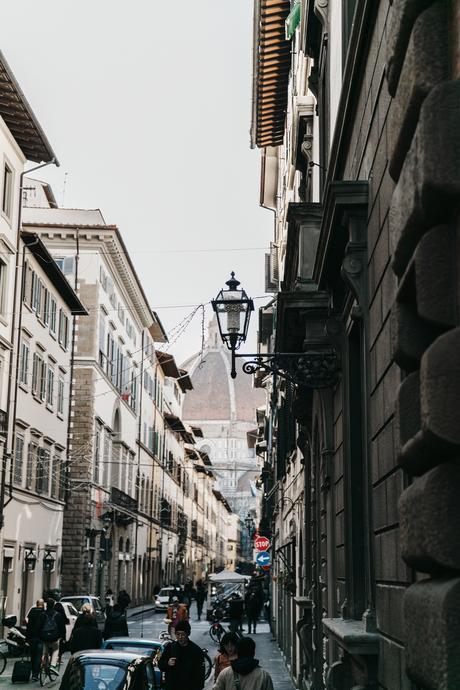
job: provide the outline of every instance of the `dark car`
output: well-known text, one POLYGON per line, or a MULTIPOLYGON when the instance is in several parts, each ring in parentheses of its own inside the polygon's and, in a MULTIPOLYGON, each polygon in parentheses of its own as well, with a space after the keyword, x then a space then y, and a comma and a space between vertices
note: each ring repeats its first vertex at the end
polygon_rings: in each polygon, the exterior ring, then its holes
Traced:
MULTIPOLYGON (((103 642, 102 649, 130 652, 151 657, 154 664, 156 664, 157 659, 161 654, 165 645, 162 641, 144 638, 122 637, 114 637, 103 642)), ((161 671, 155 666, 155 671, 157 686, 160 687, 161 681, 161 671)))
POLYGON ((143 656, 131 652, 108 650, 95 650, 80 652, 71 657, 62 678, 60 690, 158 690, 151 656, 143 656))

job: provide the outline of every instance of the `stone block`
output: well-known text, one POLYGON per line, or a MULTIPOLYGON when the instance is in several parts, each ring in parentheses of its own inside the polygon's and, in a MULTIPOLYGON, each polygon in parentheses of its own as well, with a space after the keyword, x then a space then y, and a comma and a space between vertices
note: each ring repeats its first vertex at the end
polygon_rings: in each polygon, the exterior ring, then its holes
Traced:
POLYGON ((387 38, 387 67, 386 72, 389 92, 394 98, 398 84, 413 26, 418 16, 428 7, 432 4, 433 0, 393 0, 392 17, 387 38))
POLYGON ((439 337, 427 350, 422 357, 420 375, 421 389, 420 393, 422 429, 435 439, 439 447, 456 454, 460 449, 460 328, 456 328, 439 337))
POLYGON ((389 129, 390 153, 390 173, 393 179, 397 181, 417 124, 421 106, 424 100, 434 86, 448 78, 448 48, 447 15, 448 7, 445 0, 441 0, 424 11, 417 19, 414 25, 391 114, 389 129))
POLYGON ((397 395, 395 422, 395 430, 397 443, 402 450, 405 448, 420 431, 421 426, 420 415, 420 383, 419 372, 415 371, 408 375, 400 384, 397 395))
POLYGON ((449 221, 460 205, 460 130, 458 123, 460 112, 460 81, 450 81, 441 84, 432 89, 422 105, 418 126, 392 199, 389 215, 393 260, 393 269, 399 277, 403 274, 419 240, 429 229, 449 221))
POLYGON ((396 302, 392 311, 391 318, 391 352, 392 356, 399 366, 406 371, 410 372, 418 368, 423 353, 433 340, 432 332, 426 323, 419 318, 413 306, 408 304, 396 302))
POLYGON ((430 230, 421 240, 414 255, 417 310, 422 318, 440 327, 452 327, 457 324, 458 304, 457 249, 458 231, 455 227, 441 226, 430 230))
POLYGON ((400 539, 402 556, 408 565, 421 572, 437 574, 450 570, 460 570, 460 503, 458 499, 460 492, 460 461, 454 460, 440 465, 419 478, 403 492, 399 501, 400 521, 400 539))
POLYGON ((460 427, 459 420, 460 398, 460 327, 443 334, 428 348, 422 357, 420 373, 420 388, 418 393, 416 383, 417 372, 412 373, 404 380, 399 389, 396 419, 397 435, 400 447, 398 461, 405 470, 415 476, 419 475, 449 459, 460 455, 460 427), (418 414, 420 417, 419 430, 416 431, 418 414))
POLYGON ((434 580, 423 580, 409 587, 405 595, 403 604, 406 644, 406 670, 408 675, 418 686, 432 690, 457 690, 460 686, 460 577, 434 580))

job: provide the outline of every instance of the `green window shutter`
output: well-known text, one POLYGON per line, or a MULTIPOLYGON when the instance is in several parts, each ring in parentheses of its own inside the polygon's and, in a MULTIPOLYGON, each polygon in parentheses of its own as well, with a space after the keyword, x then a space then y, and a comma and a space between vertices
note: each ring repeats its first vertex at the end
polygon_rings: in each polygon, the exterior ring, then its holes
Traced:
POLYGON ((300 23, 301 15, 301 2, 302 1, 298 0, 293 7, 291 11, 286 19, 285 26, 286 36, 286 40, 290 40, 293 36, 297 27, 300 23))

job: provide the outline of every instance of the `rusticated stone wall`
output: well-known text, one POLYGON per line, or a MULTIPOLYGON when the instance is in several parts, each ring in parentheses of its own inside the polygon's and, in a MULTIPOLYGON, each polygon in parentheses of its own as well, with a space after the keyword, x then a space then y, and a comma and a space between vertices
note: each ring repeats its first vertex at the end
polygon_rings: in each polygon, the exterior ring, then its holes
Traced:
POLYGON ((398 278, 398 290, 392 314, 392 350, 402 375, 397 400, 395 420, 396 446, 399 464, 413 480, 400 497, 400 549, 405 562, 417 572, 415 583, 410 585, 403 597, 403 617, 407 675, 421 688, 432 690, 454 690, 460 687, 460 228, 460 83, 455 63, 459 10, 455 1, 399 0, 394 2, 388 39, 387 68, 388 91, 393 98, 389 131, 390 155, 389 171, 396 185, 391 203, 389 218, 393 270, 398 278))

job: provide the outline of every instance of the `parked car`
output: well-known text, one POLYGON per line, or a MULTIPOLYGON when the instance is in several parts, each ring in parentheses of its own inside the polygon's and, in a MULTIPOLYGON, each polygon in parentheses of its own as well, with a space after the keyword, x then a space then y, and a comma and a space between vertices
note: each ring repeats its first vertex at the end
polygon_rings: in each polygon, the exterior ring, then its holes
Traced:
POLYGON ((98 597, 87 595, 81 595, 77 596, 69 596, 63 597, 59 600, 63 603, 67 602, 73 605, 76 610, 80 613, 83 604, 87 603, 91 605, 95 613, 97 623, 99 628, 102 630, 104 629, 106 617, 98 597))
MULTIPOLYGON (((67 618, 69 622, 66 626, 66 641, 69 641, 76 620, 78 616, 78 612, 74 605, 70 602, 61 600, 61 602, 64 608, 67 618)), ((27 624, 30 611, 32 607, 28 611, 25 621, 27 624)))
POLYGON ((81 651, 71 657, 62 678, 60 690, 118 690, 158 690, 151 656, 142 656, 134 653, 108 650, 81 651))
POLYGON ((131 652, 146 656, 151 656, 154 666, 157 685, 159 688, 161 684, 161 671, 156 665, 159 657, 164 649, 165 643, 161 641, 144 638, 124 637, 114 637, 103 642, 102 649, 131 652))
POLYGON ((170 599, 176 591, 174 587, 163 587, 156 596, 155 601, 155 611, 166 611, 168 607, 170 599))

